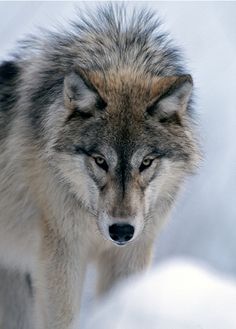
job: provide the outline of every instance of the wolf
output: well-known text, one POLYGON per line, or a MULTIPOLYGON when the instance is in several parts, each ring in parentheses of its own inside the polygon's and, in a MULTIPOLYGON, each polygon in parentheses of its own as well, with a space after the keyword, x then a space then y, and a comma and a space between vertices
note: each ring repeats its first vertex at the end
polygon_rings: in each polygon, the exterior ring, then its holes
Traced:
POLYGON ((199 158, 199 149, 195 131, 192 96, 193 79, 185 67, 179 50, 173 46, 168 35, 162 32, 159 20, 152 11, 144 9, 128 12, 125 6, 112 4, 99 7, 93 12, 79 14, 69 28, 55 32, 46 32, 30 37, 21 43, 14 55, 0 65, 0 267, 31 276, 34 304, 33 321, 35 329, 71 329, 75 327, 87 265, 92 261, 96 264, 98 273, 97 288, 98 296, 106 293, 113 285, 129 276, 146 269, 150 264, 155 238, 170 212, 182 183, 188 175, 194 172, 199 158))

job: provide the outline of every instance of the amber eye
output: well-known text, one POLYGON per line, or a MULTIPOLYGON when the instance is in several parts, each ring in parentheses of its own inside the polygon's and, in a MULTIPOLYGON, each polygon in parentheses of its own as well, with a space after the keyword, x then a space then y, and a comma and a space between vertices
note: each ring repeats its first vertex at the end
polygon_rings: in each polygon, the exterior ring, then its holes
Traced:
POLYGON ((153 159, 149 158, 145 158, 142 162, 139 168, 140 172, 141 172, 151 166, 151 165, 153 161, 153 159))
POLYGON ((107 171, 108 171, 108 165, 104 158, 100 156, 96 156, 95 158, 94 156, 95 163, 104 170, 107 171))

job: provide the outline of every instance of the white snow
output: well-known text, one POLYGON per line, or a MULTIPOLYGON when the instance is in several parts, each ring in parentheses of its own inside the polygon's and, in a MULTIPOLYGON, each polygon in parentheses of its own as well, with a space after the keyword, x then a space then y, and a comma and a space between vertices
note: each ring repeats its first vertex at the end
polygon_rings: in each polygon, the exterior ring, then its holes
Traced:
POLYGON ((236 329, 236 318, 235 314, 236 306, 236 281, 231 280, 217 275, 208 269, 195 263, 185 259, 174 259, 168 262, 165 262, 148 274, 137 278, 126 281, 123 285, 117 286, 113 293, 87 314, 88 323, 85 329, 102 329, 106 328, 119 329, 214 329, 236 329))

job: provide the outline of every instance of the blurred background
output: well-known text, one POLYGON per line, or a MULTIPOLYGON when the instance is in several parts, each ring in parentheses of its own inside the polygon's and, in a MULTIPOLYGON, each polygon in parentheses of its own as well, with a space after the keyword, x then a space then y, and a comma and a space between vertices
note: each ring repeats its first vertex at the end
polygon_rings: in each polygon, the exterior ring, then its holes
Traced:
MULTIPOLYGON (((158 264, 162 261, 176 257, 182 257, 194 260, 222 274, 235 278, 236 274, 236 107, 235 103, 236 84, 236 2, 161 2, 130 2, 129 6, 143 6, 153 8, 164 22, 163 29, 169 31, 178 46, 183 49, 188 66, 194 78, 196 98, 196 111, 198 115, 199 127, 204 156, 204 160, 196 176, 189 178, 169 221, 160 234, 157 240, 154 264, 158 264)), ((58 23, 68 25, 68 19, 75 17, 75 7, 78 11, 85 6, 96 6, 96 2, 56 2, 0 2, 0 60, 6 59, 16 45, 16 41, 22 38, 29 33, 37 31, 36 26, 52 29, 56 28, 58 23)))

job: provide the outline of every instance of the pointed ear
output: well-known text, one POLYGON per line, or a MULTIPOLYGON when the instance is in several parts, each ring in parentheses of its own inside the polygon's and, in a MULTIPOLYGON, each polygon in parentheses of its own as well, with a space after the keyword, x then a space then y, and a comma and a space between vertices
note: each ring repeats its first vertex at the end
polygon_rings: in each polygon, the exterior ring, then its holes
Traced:
POLYGON ((75 72, 74 71, 65 76, 64 83, 64 101, 65 107, 69 110, 71 114, 76 111, 82 115, 87 116, 92 116, 96 109, 104 109, 106 106, 106 104, 101 97, 96 89, 86 78, 84 74, 75 72))
POLYGON ((155 86, 153 86, 152 90, 152 94, 154 97, 147 109, 147 113, 153 116, 154 115, 158 116, 160 121, 165 121, 172 118, 178 118, 186 111, 189 100, 191 95, 193 83, 191 75, 181 75, 183 76, 169 77, 164 77, 157 81, 155 86))

